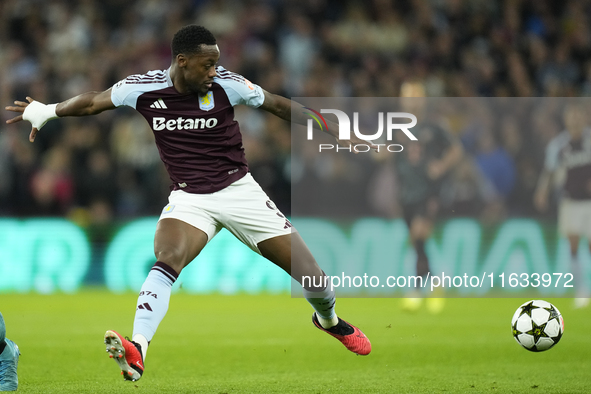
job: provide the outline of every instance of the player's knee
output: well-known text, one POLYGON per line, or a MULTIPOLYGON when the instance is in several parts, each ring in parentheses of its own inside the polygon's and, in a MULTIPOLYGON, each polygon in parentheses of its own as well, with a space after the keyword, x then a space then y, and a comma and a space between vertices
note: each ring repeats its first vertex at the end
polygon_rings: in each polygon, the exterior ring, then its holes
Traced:
POLYGON ((577 254, 579 245, 579 238, 578 236, 574 236, 570 235, 572 236, 568 236, 569 243, 571 255, 573 255, 573 256, 577 254))
MULTIPOLYGON (((305 259, 301 258, 299 259, 292 259, 291 274, 292 278, 301 283, 304 278, 321 278, 325 276, 324 272, 319 266, 314 258, 309 258, 305 259)), ((317 282, 320 283, 320 281, 317 282)))
POLYGON ((178 248, 168 247, 163 248, 155 249, 155 253, 157 260, 166 264, 175 270, 179 275, 181 271, 189 262, 185 260, 187 260, 186 253, 182 249, 178 248))

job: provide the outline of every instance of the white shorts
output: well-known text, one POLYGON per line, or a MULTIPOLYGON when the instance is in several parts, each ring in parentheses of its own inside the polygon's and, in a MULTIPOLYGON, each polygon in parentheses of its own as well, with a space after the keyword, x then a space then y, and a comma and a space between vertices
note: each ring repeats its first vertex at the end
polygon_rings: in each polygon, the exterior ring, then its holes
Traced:
POLYGON ((591 239, 591 200, 574 200, 565 198, 560 201, 558 220, 558 226, 560 234, 565 236, 572 235, 576 235, 590 239, 591 239))
POLYGON ((281 235, 292 234, 292 225, 279 210, 249 173, 222 190, 208 194, 195 194, 177 190, 172 191, 169 197, 169 203, 163 210, 159 219, 174 218, 187 223, 205 232, 208 237, 208 243, 224 227, 251 249, 260 254, 257 244, 267 239, 281 235))

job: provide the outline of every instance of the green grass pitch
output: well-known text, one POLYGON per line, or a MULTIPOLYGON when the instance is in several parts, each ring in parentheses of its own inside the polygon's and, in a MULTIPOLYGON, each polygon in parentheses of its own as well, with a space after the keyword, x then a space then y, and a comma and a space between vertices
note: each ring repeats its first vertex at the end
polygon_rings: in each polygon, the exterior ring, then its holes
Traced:
POLYGON ((20 346, 22 354, 19 366, 19 393, 30 393, 292 393, 591 393, 591 317, 589 309, 574 310, 571 299, 551 299, 564 315, 566 332, 557 347, 543 353, 531 353, 521 348, 511 337, 510 321, 514 311, 526 299, 448 299, 442 313, 433 316, 423 309, 413 314, 401 312, 400 299, 339 299, 336 305, 340 316, 360 326, 372 342, 373 352, 367 357, 357 356, 349 352, 336 340, 314 328, 311 322, 311 308, 304 299, 293 299, 286 295, 197 296, 182 294, 174 294, 169 310, 149 349, 144 377, 138 382, 124 381, 115 362, 108 358, 102 340, 105 330, 112 329, 131 336, 136 294, 114 295, 102 290, 84 290, 74 295, 0 294, 0 307, 6 319, 8 336, 20 346))

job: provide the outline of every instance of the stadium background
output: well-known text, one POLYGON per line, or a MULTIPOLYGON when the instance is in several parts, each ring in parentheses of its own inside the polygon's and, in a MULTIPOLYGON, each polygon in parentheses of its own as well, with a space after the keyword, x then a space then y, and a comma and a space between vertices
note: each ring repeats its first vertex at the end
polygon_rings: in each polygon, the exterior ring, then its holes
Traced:
MULTIPOLYGON (((49 2, 5 0, 0 3, 0 102, 6 104, 29 95, 43 102, 57 102, 88 90, 103 90, 130 74, 169 67, 170 62, 169 39, 183 24, 204 23, 217 36, 222 53, 221 64, 272 91, 286 96, 313 96, 396 97, 405 82, 422 84, 428 97, 459 97, 482 96, 514 97, 591 96, 591 35, 589 29, 591 1, 508 1, 502 2, 447 0, 419 1, 221 1, 114 1, 49 2)), ((89 118, 60 119, 47 124, 33 145, 27 141, 28 124, 0 125, 0 241, 5 258, 0 263, 0 291, 71 291, 83 284, 104 284, 106 267, 118 264, 107 259, 111 255, 127 255, 117 261, 124 266, 149 268, 153 222, 166 202, 169 181, 160 161, 147 123, 131 109, 120 109, 89 118), (139 224, 148 223, 141 237, 121 239, 125 227, 139 224), (129 245, 125 251, 114 246, 129 245)), ((556 205, 545 214, 535 211, 532 201, 547 142, 561 130, 560 119, 551 118, 533 128, 509 118, 488 129, 469 125, 451 130, 462 142, 467 154, 446 181, 447 194, 441 196, 444 208, 440 226, 446 221, 445 212, 457 211, 490 229, 514 218, 530 218, 541 225, 548 239, 554 242, 556 205)), ((252 173, 283 212, 289 215, 291 184, 297 191, 298 181, 291 176, 305 171, 328 179, 336 190, 347 190, 347 183, 340 182, 339 174, 291 160, 289 124, 262 112, 238 107, 235 114, 242 126, 245 148, 252 173)), ((227 232, 202 261, 226 261, 224 270, 212 265, 192 291, 232 291, 259 287, 246 283, 246 268, 258 263, 265 283, 271 283, 281 275, 237 245, 235 255, 226 253, 227 232)), ((401 215, 395 203, 396 183, 391 170, 376 162, 367 162, 362 172, 369 181, 362 187, 350 188, 348 196, 355 200, 356 215, 394 220, 401 215), (383 190, 373 187, 382 179, 388 187, 383 190)), ((323 215, 310 204, 309 215, 323 215)), ((3 110, 2 121, 12 116, 3 110)), ((286 279, 275 290, 286 288, 286 279)))

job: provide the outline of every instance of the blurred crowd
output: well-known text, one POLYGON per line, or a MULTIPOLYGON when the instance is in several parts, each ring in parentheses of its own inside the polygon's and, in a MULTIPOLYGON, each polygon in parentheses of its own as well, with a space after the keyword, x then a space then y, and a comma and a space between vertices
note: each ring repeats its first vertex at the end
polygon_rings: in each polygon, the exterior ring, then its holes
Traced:
MULTIPOLYGON (((104 90, 126 76, 170 66, 170 39, 179 28, 190 23, 203 24, 215 34, 222 54, 220 64, 271 91, 288 97, 397 97, 404 82, 420 83, 428 97, 544 97, 591 96, 591 0, 366 0, 215 0, 79 0, 1 0, 0 5, 0 101, 4 106, 28 96, 45 103, 58 102, 88 90, 104 90)), ((2 110, 0 129, 0 216, 66 216, 89 226, 142 215, 157 215, 166 203, 169 181, 159 158, 150 128, 140 115, 129 109, 119 109, 91 117, 60 119, 46 124, 34 144, 28 142, 29 123, 5 126, 12 114, 2 110)), ((464 144, 466 154, 449 180, 469 177, 486 179, 485 201, 488 189, 497 209, 508 215, 536 215, 531 205, 533 187, 542 168, 545 144, 562 129, 559 121, 553 120, 552 127, 524 127, 511 116, 484 123, 477 133, 470 127, 456 127, 449 131, 464 144)), ((282 210, 290 213, 291 172, 316 171, 301 163, 295 169, 290 156, 290 124, 263 112, 237 106, 235 115, 241 123, 247 157, 254 176, 282 210)), ((360 212, 370 215, 397 214, 368 181, 366 190, 360 190, 360 212)), ((458 182, 442 190, 442 199, 450 206, 463 206, 458 182)), ((382 162, 367 163, 367 180, 391 174, 382 162)), ((466 214, 479 215, 480 204, 466 214)))

